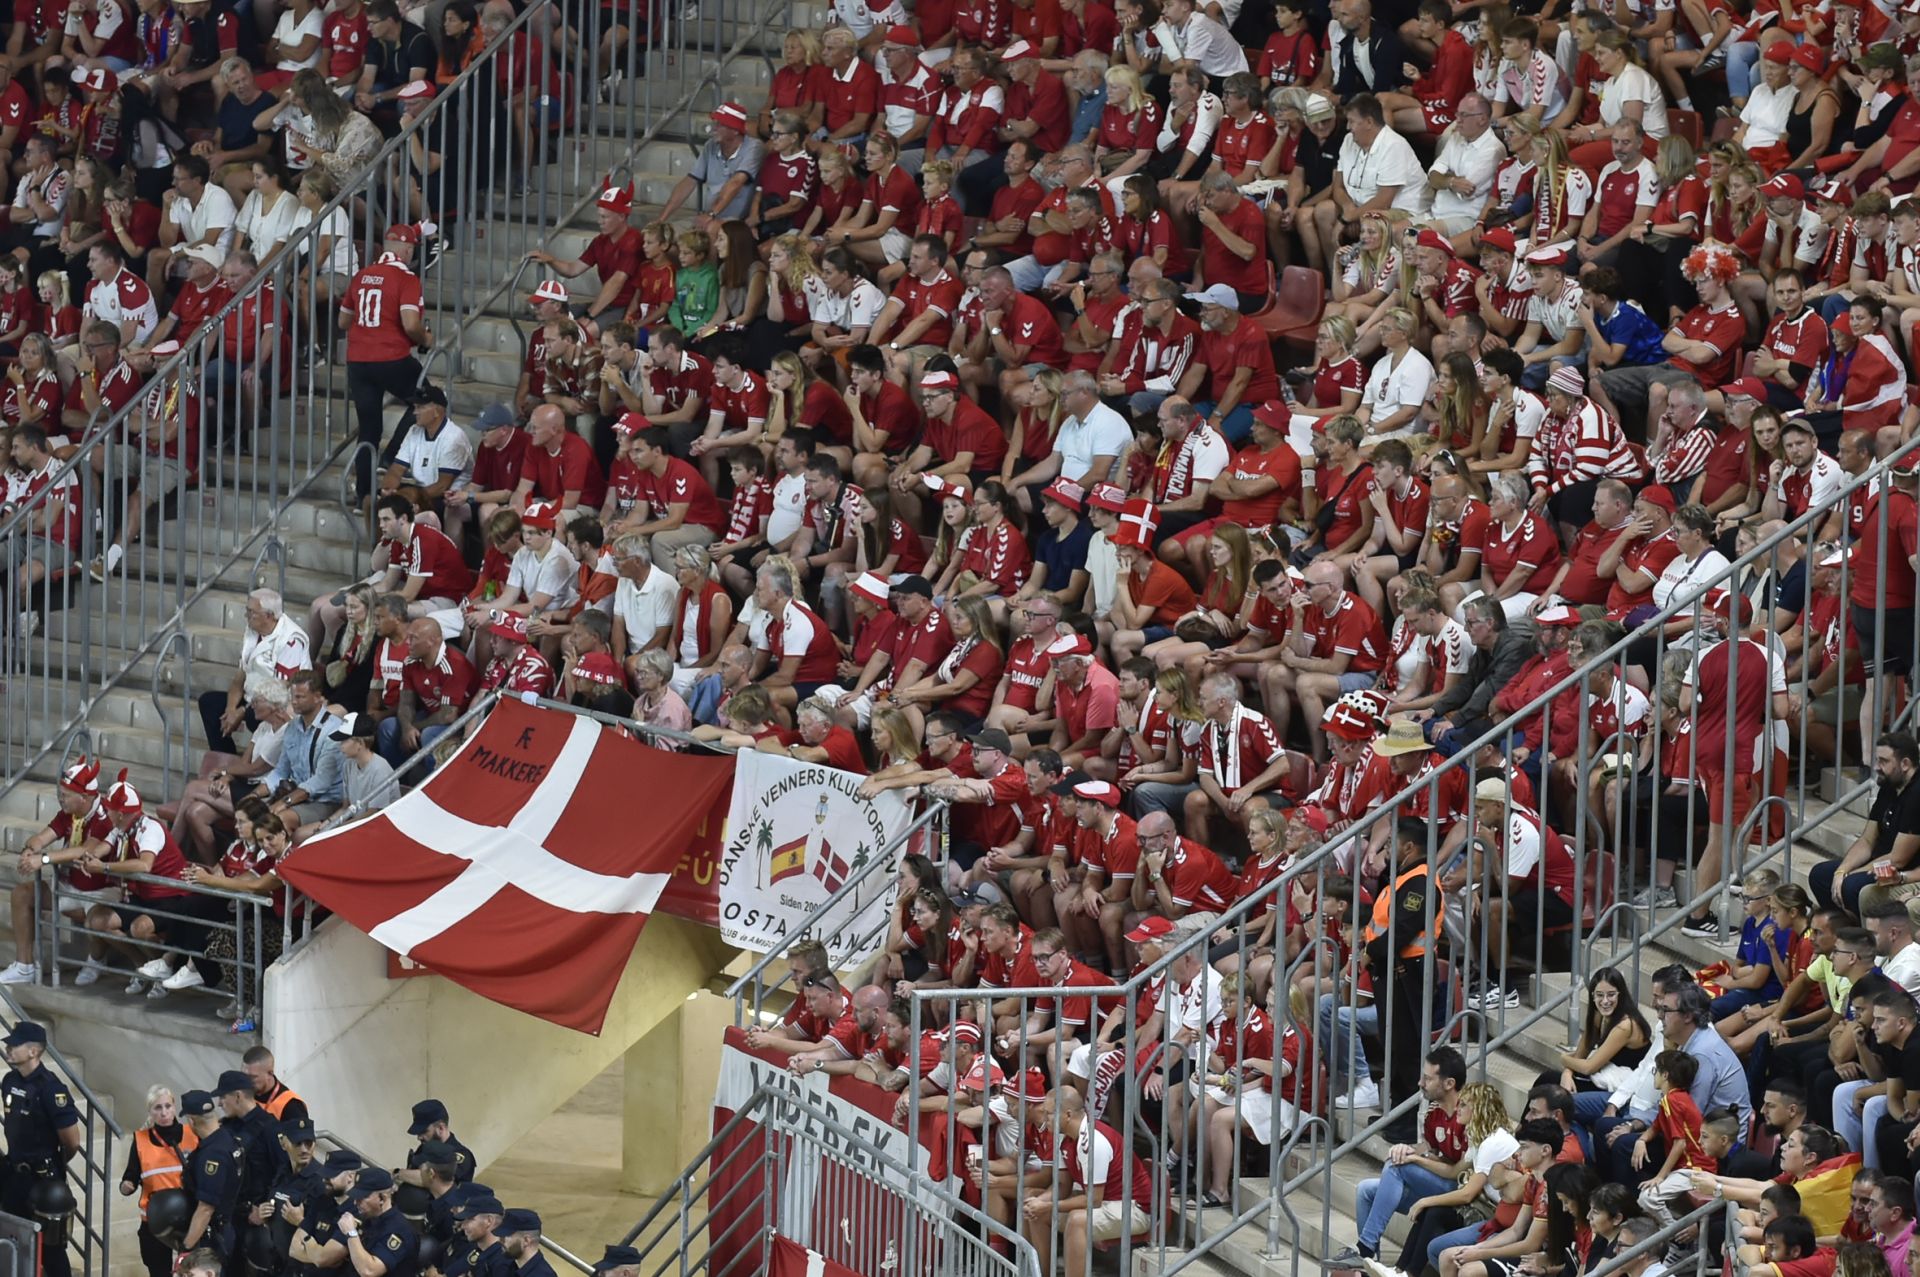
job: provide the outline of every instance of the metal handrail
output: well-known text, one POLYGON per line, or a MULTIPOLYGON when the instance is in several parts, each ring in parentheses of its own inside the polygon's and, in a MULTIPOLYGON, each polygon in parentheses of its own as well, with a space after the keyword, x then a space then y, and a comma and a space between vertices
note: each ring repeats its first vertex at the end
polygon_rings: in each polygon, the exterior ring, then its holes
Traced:
MULTIPOLYGON (((84 1078, 73 1066, 50 1039, 45 1046, 45 1057, 68 1079, 74 1090, 91 1104, 116 1138, 126 1138, 127 1132, 117 1121, 98 1095, 87 1084, 84 1078)), ((6 986, 0 986, 0 997, 13 1021, 28 1021, 32 1018, 6 986)))
MULTIPOLYGON (((183 706, 195 704, 192 692, 192 641, 184 629, 174 628, 161 643, 149 691, 153 707, 162 724, 163 754, 163 790, 168 793, 179 792, 173 781, 173 739, 168 710, 160 696, 161 672, 176 651, 184 652, 184 671, 180 701, 183 706)), ((182 731, 182 774, 186 769, 187 742, 190 738, 190 726, 182 731)))
MULTIPOLYGON (((351 219, 355 201, 369 196, 411 138, 483 77, 495 75, 494 57, 520 33, 556 6, 556 0, 539 0, 516 15, 501 32, 419 115, 408 121, 374 155, 359 175, 286 242, 289 251, 300 245, 311 261, 330 215, 344 208, 351 219)), ((263 534, 272 539, 280 519, 319 479, 347 445, 343 440, 326 454, 321 464, 303 480, 291 478, 259 526, 243 532, 231 551, 204 565, 194 581, 183 571, 176 585, 171 612, 145 641, 128 650, 119 668, 85 680, 95 695, 117 686, 154 647, 159 637, 216 584, 230 566, 241 561, 263 534)), ((70 479, 85 492, 92 476, 84 462, 103 443, 116 436, 143 407, 141 396, 103 420, 96 416, 68 459, 55 468, 52 483, 0 520, 0 540, 30 535, 48 500, 63 493, 70 479)), ((238 317, 274 284, 275 274, 263 270, 240 292, 211 315, 182 345, 181 351, 156 364, 149 384, 174 376, 184 377, 205 363, 208 353, 224 336, 230 317, 238 317)), ((52 749, 57 731, 43 744, 22 754, 12 773, 0 778, 0 794, 12 791, 52 749)), ((82 721, 95 702, 90 695, 69 708, 69 723, 82 721)), ((79 584, 83 595, 94 587, 84 571, 79 584)), ((86 661, 93 643, 82 643, 81 658, 86 661)), ((280 558, 281 585, 285 580, 285 557, 280 558)))

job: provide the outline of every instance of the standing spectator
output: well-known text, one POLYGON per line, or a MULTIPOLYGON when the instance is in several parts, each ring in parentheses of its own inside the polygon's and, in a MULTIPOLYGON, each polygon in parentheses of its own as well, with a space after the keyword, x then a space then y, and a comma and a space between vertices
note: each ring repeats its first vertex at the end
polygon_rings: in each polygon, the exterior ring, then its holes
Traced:
POLYGON ((358 455, 356 480, 362 501, 374 490, 374 451, 380 447, 385 399, 388 395, 408 399, 422 378, 422 369, 413 352, 431 347, 431 332, 423 317, 420 281, 409 267, 420 238, 417 227, 401 224, 387 228, 381 258, 355 275, 338 311, 338 321, 347 332, 346 352, 349 390, 356 416, 360 442, 371 447, 358 455))
POLYGON ((249 594, 245 607, 246 629, 237 671, 225 690, 202 693, 199 704, 204 734, 210 749, 229 754, 238 753, 232 734, 244 723, 252 727, 255 721, 247 705, 259 688, 269 683, 282 683, 296 672, 313 668, 308 634, 293 617, 286 615, 280 594, 262 588, 249 594))

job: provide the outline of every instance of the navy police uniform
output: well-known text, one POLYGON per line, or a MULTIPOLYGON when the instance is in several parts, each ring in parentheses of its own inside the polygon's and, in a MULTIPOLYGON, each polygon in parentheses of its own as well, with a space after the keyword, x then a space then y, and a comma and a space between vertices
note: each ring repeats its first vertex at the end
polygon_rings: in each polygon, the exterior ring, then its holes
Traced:
MULTIPOLYGON (((10 1069, 0 1084, 0 1103, 4 1104, 7 1173, 4 1190, 0 1190, 0 1211, 26 1218, 35 1218, 35 1192, 45 1181, 64 1180, 66 1159, 59 1135, 81 1121, 66 1084, 45 1067, 37 1065, 28 1073, 10 1069)), ((51 1235, 42 1260, 46 1277, 70 1277, 71 1271, 63 1218, 59 1223, 41 1218, 51 1235)), ((43 1027, 23 1020, 4 1039, 9 1049, 30 1043, 45 1046, 47 1039, 43 1027)))

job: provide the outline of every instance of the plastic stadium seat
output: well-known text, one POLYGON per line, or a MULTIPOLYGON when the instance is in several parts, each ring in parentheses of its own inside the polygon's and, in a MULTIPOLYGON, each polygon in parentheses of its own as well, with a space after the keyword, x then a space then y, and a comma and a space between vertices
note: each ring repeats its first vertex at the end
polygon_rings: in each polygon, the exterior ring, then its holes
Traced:
POLYGON ((1257 317, 1263 329, 1273 339, 1312 346, 1324 311, 1325 278, 1317 269, 1289 265, 1282 274, 1274 301, 1257 317))
POLYGON ((1670 108, 1668 112, 1668 121, 1670 132, 1685 138, 1698 150, 1702 146, 1703 134, 1701 117, 1695 112, 1670 108))

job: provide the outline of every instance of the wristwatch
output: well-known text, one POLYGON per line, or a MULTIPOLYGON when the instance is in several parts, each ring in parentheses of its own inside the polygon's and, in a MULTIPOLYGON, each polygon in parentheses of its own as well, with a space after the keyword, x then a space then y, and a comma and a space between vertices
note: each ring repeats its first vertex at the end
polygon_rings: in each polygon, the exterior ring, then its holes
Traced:
POLYGON ((996 337, 1002 335, 1002 328, 998 327, 994 327, 989 330, 989 335, 992 337, 996 337))

